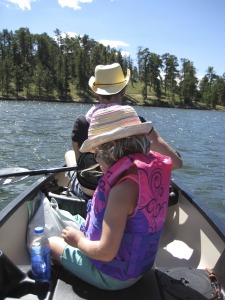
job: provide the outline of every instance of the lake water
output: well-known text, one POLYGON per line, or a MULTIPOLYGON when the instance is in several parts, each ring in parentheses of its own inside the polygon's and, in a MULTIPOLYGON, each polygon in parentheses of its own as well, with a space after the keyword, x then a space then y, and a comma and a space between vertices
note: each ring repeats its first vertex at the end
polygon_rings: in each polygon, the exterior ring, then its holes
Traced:
MULTIPOLYGON (((163 138, 175 149, 179 151, 182 156, 184 164, 183 168, 178 170, 173 171, 172 177, 178 180, 185 187, 196 195, 225 222, 225 132, 224 128, 225 122, 225 112, 160 108, 140 107, 136 106, 135 109, 146 119, 152 121, 154 126, 163 138)), ((92 106, 87 104, 59 103, 19 101, 0 101, 0 168, 13 167, 22 167, 30 169, 38 169, 58 167, 64 163, 64 155, 67 150, 71 149, 71 130, 76 116, 84 113, 92 106)), ((38 178, 35 176, 13 184, 0 187, 0 209, 38 178)))

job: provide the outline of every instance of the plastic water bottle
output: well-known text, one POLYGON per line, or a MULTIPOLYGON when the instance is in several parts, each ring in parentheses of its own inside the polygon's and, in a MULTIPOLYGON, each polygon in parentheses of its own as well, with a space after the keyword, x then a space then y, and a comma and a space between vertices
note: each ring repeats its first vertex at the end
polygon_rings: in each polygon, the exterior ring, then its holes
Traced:
POLYGON ((51 268, 50 249, 49 242, 46 236, 45 236, 43 227, 36 227, 34 230, 34 237, 31 243, 30 247, 31 267, 33 279, 36 281, 50 281, 51 277, 51 268))

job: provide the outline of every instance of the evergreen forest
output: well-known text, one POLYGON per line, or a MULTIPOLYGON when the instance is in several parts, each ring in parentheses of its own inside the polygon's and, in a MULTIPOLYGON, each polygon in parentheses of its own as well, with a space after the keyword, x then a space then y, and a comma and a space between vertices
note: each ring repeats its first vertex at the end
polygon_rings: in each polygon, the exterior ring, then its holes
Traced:
POLYGON ((131 71, 131 79, 125 95, 136 104, 147 105, 158 105, 167 103, 170 107, 205 107, 213 109, 220 107, 225 107, 225 73, 221 76, 217 75, 212 66, 208 67, 203 78, 198 79, 196 75, 196 69, 193 63, 187 58, 178 58, 169 52, 162 55, 154 53, 148 48, 139 47, 137 50, 136 65, 130 56, 122 56, 121 51, 103 45, 92 39, 88 35, 72 37, 67 35, 63 37, 59 29, 54 30, 54 38, 45 33, 41 34, 32 34, 28 28, 20 28, 14 32, 5 29, 0 32, 0 99, 33 99, 53 101, 74 101, 80 99, 85 102, 94 101, 94 96, 88 85, 89 78, 94 74, 95 66, 99 64, 110 64, 116 62, 120 63, 125 73, 128 67, 131 71))

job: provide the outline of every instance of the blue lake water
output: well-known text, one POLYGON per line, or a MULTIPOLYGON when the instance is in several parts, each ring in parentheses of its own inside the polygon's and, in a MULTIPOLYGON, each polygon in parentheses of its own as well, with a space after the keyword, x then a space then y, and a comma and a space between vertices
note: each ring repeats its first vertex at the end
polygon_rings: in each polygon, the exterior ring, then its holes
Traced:
MULTIPOLYGON (((184 164, 183 168, 178 170, 173 171, 172 176, 200 198, 208 206, 225 222, 225 132, 224 128, 225 124, 225 113, 217 111, 210 111, 158 108, 142 107, 136 106, 135 108, 140 115, 153 122, 153 125, 164 139, 175 149, 179 151, 182 156, 184 164)), ((57 167, 61 166, 64 161, 64 155, 67 150, 71 149, 71 130, 76 116, 84 113, 92 106, 87 104, 60 103, 20 101, 0 101, 0 168, 13 167, 22 167, 30 169, 39 169, 57 167)), ((0 209, 30 185, 38 177, 30 177, 20 182, 0 187, 0 209)))

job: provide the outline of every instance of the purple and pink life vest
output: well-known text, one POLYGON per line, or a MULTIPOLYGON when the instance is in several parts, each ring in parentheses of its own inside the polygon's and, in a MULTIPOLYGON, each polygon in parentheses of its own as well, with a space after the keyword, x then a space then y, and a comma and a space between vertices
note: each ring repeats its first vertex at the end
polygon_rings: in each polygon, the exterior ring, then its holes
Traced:
POLYGON ((114 164, 102 177, 92 199, 88 205, 88 212, 85 225, 82 230, 87 238, 91 240, 100 240, 102 231, 102 224, 110 190, 121 178, 122 173, 135 164, 138 170, 139 192, 138 202, 134 213, 128 217, 124 233, 119 250, 115 258, 110 263, 92 259, 94 265, 103 273, 112 277, 123 281, 140 276, 152 267, 157 253, 159 240, 166 217, 168 204, 170 180, 172 164, 170 158, 152 151, 149 155, 135 154, 124 157, 114 164))

